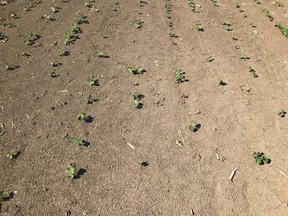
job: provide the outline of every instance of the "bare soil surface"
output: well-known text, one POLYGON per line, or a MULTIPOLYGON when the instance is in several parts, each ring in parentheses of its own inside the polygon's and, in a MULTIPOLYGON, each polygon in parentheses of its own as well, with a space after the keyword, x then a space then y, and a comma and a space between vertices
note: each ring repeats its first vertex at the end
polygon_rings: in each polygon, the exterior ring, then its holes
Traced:
POLYGON ((2 202, 0 215, 30 216, 39 215, 140 216, 149 215, 254 216, 263 215, 288 216, 288 144, 288 116, 281 117, 277 114, 281 109, 288 110, 288 76, 287 39, 274 24, 279 21, 284 27, 288 22, 288 2, 283 0, 283 7, 271 1, 235 0, 195 0, 195 12, 187 0, 147 0, 140 2, 136 0, 94 0, 88 8, 83 0, 30 1, 32 10, 24 11, 27 0, 1 0, 0 13, 1 20, 0 67, 0 189, 7 193, 2 202), (65 36, 75 21, 76 11, 87 17, 77 25, 80 29, 72 43, 64 44, 65 36), (253 152, 262 152, 272 160, 270 164, 258 165, 253 157, 253 152), (68 164, 76 164, 76 174, 73 179, 67 177, 68 164), (32 31, 37 35, 31 43, 25 44, 22 38, 32 31), (183 82, 177 83, 175 72, 180 69, 185 72, 183 82), (133 90, 140 95, 139 108, 133 106, 133 90), (69 141, 70 136, 87 142, 83 147, 69 141), (81 111, 90 116, 89 121, 80 121, 77 116, 81 111), (127 66, 140 66, 139 74, 130 73, 127 66), (89 85, 86 78, 92 74, 96 80, 95 85, 89 85), (194 132, 188 129, 193 120, 199 129, 194 132), (57 51, 61 47, 68 54, 60 57, 57 51), (92 96, 92 104, 86 104, 85 97, 92 96), (58 13, 52 13, 51 6, 57 6, 58 13), (102 51, 105 55, 97 58, 96 51, 102 51), (197 30, 195 25, 197 21, 204 28, 197 30), (223 80, 227 85, 219 85, 219 80, 223 80), (6 155, 12 150, 12 160, 6 155), (141 21, 137 29, 136 20, 141 21))

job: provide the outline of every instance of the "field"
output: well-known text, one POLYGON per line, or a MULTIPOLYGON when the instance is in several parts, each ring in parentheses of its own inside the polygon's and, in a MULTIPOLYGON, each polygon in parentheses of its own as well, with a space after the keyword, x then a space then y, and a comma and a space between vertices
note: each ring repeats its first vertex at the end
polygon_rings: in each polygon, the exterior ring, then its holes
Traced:
POLYGON ((261 215, 288 216, 288 116, 285 116, 288 109, 288 55, 287 51, 288 23, 288 1, 244 0, 95 0, 56 0, 50 1, 0 0, 0 207, 0 216, 65 216, 155 216, 257 216, 261 215))

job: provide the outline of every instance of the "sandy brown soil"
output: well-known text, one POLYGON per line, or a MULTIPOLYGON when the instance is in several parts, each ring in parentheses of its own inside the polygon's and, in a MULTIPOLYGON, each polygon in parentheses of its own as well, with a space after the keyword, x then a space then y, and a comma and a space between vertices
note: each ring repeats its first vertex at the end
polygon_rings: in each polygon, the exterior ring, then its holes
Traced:
POLYGON ((3 4, 0 8, 1 25, 10 22, 13 26, 9 28, 1 28, 0 32, 6 36, 0 43, 0 189, 8 193, 3 202, 0 215, 31 216, 38 215, 49 216, 73 215, 106 216, 149 215, 254 216, 263 215, 288 216, 288 144, 288 116, 281 119, 277 113, 282 109, 288 110, 287 38, 274 26, 276 21, 288 25, 288 2, 283 0, 284 7, 277 6, 271 1, 262 1, 259 5, 253 0, 239 0, 240 8, 235 7, 237 1, 219 0, 216 7, 210 0, 196 0, 196 12, 191 11, 187 0, 147 0, 141 8, 136 0, 95 0, 89 9, 82 0, 43 1, 27 12, 22 10, 27 0, 7 1, 7 5, 3 4), (77 34, 80 38, 69 45, 64 45, 64 33, 72 26, 77 11, 88 17, 87 22, 79 25, 82 32, 77 34), (252 155, 254 151, 264 152, 271 160, 270 164, 258 165, 252 155), (40 36, 32 45, 24 45, 23 36, 31 30, 40 36), (79 175, 72 180, 67 177, 66 169, 70 163, 75 163, 79 175), (133 107, 133 90, 143 95, 141 110, 133 107), (176 83, 175 72, 178 68, 184 70, 187 81, 176 83), (72 136, 88 141, 88 146, 77 146, 67 139, 72 136), (127 67, 138 65, 145 71, 141 74, 134 75, 128 72, 127 67), (91 122, 78 121, 77 116, 82 111, 93 117, 91 122), (193 119, 202 127, 196 132, 189 131, 188 127, 193 119), (93 75, 100 83, 96 86, 90 86, 86 80, 88 75, 93 75), (69 52, 69 56, 59 56, 55 50, 61 47, 69 52), (98 58, 94 53, 101 50, 110 58, 98 58), (197 31, 193 25, 198 20, 205 31, 197 31), (143 28, 134 28, 135 19, 143 21, 143 28), (275 20, 271 21, 262 11, 264 7, 275 20), (93 103, 87 105, 84 98, 92 95, 93 103), (5 154, 14 149, 14 159, 9 159, 5 154), (249 65, 259 74, 256 79, 249 70, 249 65), (229 180, 230 172, 238 167, 233 180, 229 180), (55 4, 59 9, 58 13, 52 14, 51 8, 55 4), (53 15, 54 21, 42 19, 44 15, 53 15), (7 62, 11 64, 13 70, 4 70, 7 62), (53 69, 58 77, 53 78, 48 75, 53 69), (240 59, 241 53, 250 56, 247 60, 240 59), (232 25, 229 32, 223 22, 228 22, 232 25), (218 83, 219 78, 228 84, 222 87, 218 83), (52 60, 61 64, 56 67, 51 66, 52 60), (168 37, 168 31, 175 32, 175 37, 168 37), (16 20, 10 16, 13 11, 17 14, 16 20), (146 161, 148 166, 142 166, 140 161, 146 161), (215 60, 209 62, 209 55, 215 60), (166 8, 171 4, 171 12, 166 8), (23 51, 30 56, 22 56, 23 51))

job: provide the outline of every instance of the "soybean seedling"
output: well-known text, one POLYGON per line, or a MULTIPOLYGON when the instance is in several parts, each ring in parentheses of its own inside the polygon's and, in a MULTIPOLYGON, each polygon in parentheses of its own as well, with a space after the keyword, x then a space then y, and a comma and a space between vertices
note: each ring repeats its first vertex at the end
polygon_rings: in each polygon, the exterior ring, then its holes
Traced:
POLYGON ((149 166, 149 165, 148 161, 139 160, 138 162, 141 166, 145 167, 149 166))
POLYGON ((176 81, 177 83, 181 83, 185 81, 185 77, 183 72, 182 69, 180 69, 176 70, 176 74, 175 72, 176 77, 176 81))
POLYGON ((141 107, 141 106, 140 102, 139 104, 140 98, 137 92, 135 91, 132 92, 133 100, 133 104, 135 109, 137 109, 141 107))
POLYGON ((85 4, 83 4, 87 7, 91 8, 92 6, 91 0, 85 0, 85 4))
POLYGON ((288 113, 283 109, 281 109, 278 113, 278 114, 281 118, 286 117, 284 116, 288 113))
POLYGON ((23 36, 23 42, 27 45, 32 45, 37 38, 37 36, 35 32, 31 31, 27 33, 23 36))
POLYGON ((44 15, 40 18, 47 20, 48 21, 55 21, 55 19, 51 16, 53 15, 44 15))
POLYGON ((238 1, 235 6, 236 8, 240 8, 241 6, 241 5, 238 1))
POLYGON ((221 79, 218 81, 218 82, 219 85, 223 86, 227 85, 227 83, 221 79))
POLYGON ((95 80, 93 75, 89 75, 87 78, 87 81, 90 86, 96 85, 95 86, 98 84, 98 80, 95 80))
POLYGON ((59 66, 59 63, 55 62, 57 61, 53 61, 50 63, 52 67, 56 67, 59 66))
POLYGON ((75 41, 75 36, 73 32, 72 31, 68 31, 64 33, 64 37, 65 37, 64 43, 65 45, 70 44, 75 41))
POLYGON ((66 168, 68 178, 72 179, 73 180, 76 176, 76 169, 75 164, 70 164, 67 168, 67 170, 66 168))
POLYGON ((85 141, 83 140, 78 140, 77 138, 73 137, 69 137, 69 139, 68 140, 74 144, 81 146, 84 146, 85 145, 85 141))
POLYGON ((263 152, 254 152, 253 154, 254 160, 255 158, 256 163, 260 165, 268 164, 272 161, 266 156, 265 156, 263 152))
POLYGON ((142 0, 138 0, 138 5, 139 7, 143 7, 144 5, 149 4, 147 2, 142 0))
POLYGON ((7 193, 5 191, 1 190, 0 191, 0 210, 1 212, 2 203, 4 199, 7 195, 7 193))
POLYGON ((174 32, 170 31, 167 33, 169 37, 172 37, 177 38, 176 34, 174 32))
POLYGON ((55 71, 52 71, 48 72, 48 75, 52 78, 54 78, 58 77, 58 76, 55 71))
POLYGON ((226 30, 229 31, 233 31, 233 28, 230 26, 232 26, 230 22, 223 22, 222 25, 226 26, 226 30))
POLYGON ((204 29, 199 21, 196 21, 194 24, 194 28, 199 31, 204 31, 204 29))
POLYGON ((207 60, 209 62, 215 61, 213 60, 215 59, 211 56, 209 56, 207 60))
POLYGON ((88 95, 85 99, 86 104, 92 104, 93 102, 92 96, 90 95, 88 95))
POLYGON ((76 16, 74 20, 78 23, 76 24, 81 24, 87 22, 85 19, 85 16, 79 12, 76 12, 76 16))
POLYGON ((13 11, 11 14, 11 16, 13 19, 17 19, 18 18, 17 14, 13 11))
POLYGON ((217 0, 211 0, 211 1, 214 6, 219 6, 217 4, 217 0))
POLYGON ((56 50, 59 56, 64 56, 68 53, 62 48, 59 48, 56 50))
POLYGON ((188 0, 188 4, 191 9, 191 11, 195 12, 196 10, 196 2, 195 4, 194 0, 188 0))
POLYGON ((168 2, 165 6, 166 13, 171 13, 172 11, 172 5, 169 3, 168 2))
POLYGON ((246 55, 242 53, 240 56, 240 59, 245 60, 249 59, 251 58, 246 55))
POLYGON ((140 20, 135 20, 133 24, 135 27, 135 28, 139 28, 143 27, 143 22, 140 20))
POLYGON ((140 74, 141 73, 140 66, 136 66, 134 69, 132 66, 128 66, 128 71, 131 73, 135 75, 136 74, 140 74))
POLYGON ((8 22, 4 22, 2 25, 3 28, 5 29, 13 27, 13 24, 8 22))
POLYGON ((95 54, 97 57, 101 57, 100 58, 105 56, 104 53, 105 52, 100 51, 96 51, 95 54))
POLYGON ((78 120, 79 120, 83 121, 84 119, 84 121, 88 118, 86 114, 87 113, 81 112, 78 114, 78 120))
POLYGON ((256 77, 254 78, 258 77, 258 75, 255 70, 256 69, 253 69, 250 65, 249 68, 249 73, 250 71, 253 75, 253 77, 256 77))
POLYGON ((9 62, 5 62, 5 69, 8 70, 13 70, 14 68, 9 62))
POLYGON ((80 27, 78 27, 76 23, 73 23, 70 29, 70 32, 75 33, 80 33, 81 31, 80 27))
POLYGON ((193 132, 197 132, 200 128, 200 124, 195 124, 197 123, 193 120, 192 120, 188 128, 189 130, 189 131, 193 132))
POLYGON ((14 153, 13 155, 14 150, 15 149, 12 150, 7 152, 6 155, 9 159, 13 159, 14 157, 14 153))
POLYGON ((273 4, 279 7, 284 7, 284 4, 283 3, 279 1, 275 1, 274 3, 273 1, 273 4))
POLYGON ((278 27, 282 34, 286 37, 288 37, 288 27, 283 26, 278 22, 276 22, 275 27, 278 27))
POLYGON ((57 6, 52 6, 51 9, 52 13, 57 13, 58 11, 58 10, 57 6))
POLYGON ((268 17, 270 21, 273 21, 274 19, 271 15, 269 11, 265 8, 262 9, 262 10, 264 14, 268 17))

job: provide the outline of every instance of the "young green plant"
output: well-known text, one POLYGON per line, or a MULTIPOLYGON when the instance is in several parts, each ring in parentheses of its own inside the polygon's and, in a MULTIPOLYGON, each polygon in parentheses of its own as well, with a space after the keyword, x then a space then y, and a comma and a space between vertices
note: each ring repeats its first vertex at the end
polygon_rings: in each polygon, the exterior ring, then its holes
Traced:
POLYGON ((192 120, 188 128, 189 130, 189 131, 193 132, 197 132, 199 130, 200 126, 199 124, 195 124, 197 123, 193 120, 192 120))
POLYGON ((184 71, 183 73, 182 69, 179 69, 175 71, 177 72, 175 73, 176 77, 176 81, 177 83, 181 83, 185 81, 184 71))
POLYGON ((264 14, 268 17, 270 21, 273 21, 274 19, 271 15, 269 11, 265 8, 262 9, 262 10, 264 14))
POLYGON ((128 68, 127 68, 129 72, 135 75, 136 74, 140 74, 141 73, 140 66, 136 66, 134 69, 132 66, 128 66, 128 68))
POLYGON ((135 27, 136 28, 142 28, 143 26, 143 21, 139 20, 135 20, 133 24, 135 27))
POLYGON ((282 118, 284 118, 287 113, 284 109, 281 109, 278 113, 278 115, 282 118))
POLYGON ((204 31, 204 29, 199 21, 196 21, 194 24, 194 28, 199 31, 204 31))
POLYGON ((84 121, 88 118, 87 117, 86 113, 82 112, 81 111, 78 115, 78 120, 84 121))
POLYGON ((91 95, 87 95, 89 96, 85 97, 85 100, 86 104, 92 104, 93 102, 92 96, 91 95))
POLYGON ((7 152, 6 155, 9 159, 13 159, 14 157, 14 153, 13 155, 14 150, 15 149, 12 150, 7 152))
POLYGON ((85 145, 85 141, 83 140, 79 140, 75 137, 69 137, 69 139, 68 140, 74 144, 81 146, 84 146, 85 145))
POLYGON ((253 154, 254 160, 255 158, 256 163, 260 165, 268 164, 272 161, 266 156, 265 156, 263 152, 254 152, 253 154))
POLYGON ((76 168, 75 164, 72 164, 68 165, 68 166, 66 170, 68 178, 72 179, 73 180, 76 176, 76 168))
POLYGON ((87 78, 87 81, 90 86, 97 85, 98 81, 99 80, 94 79, 94 76, 93 75, 89 75, 87 78))
POLYGON ((140 106, 139 100, 140 100, 138 93, 135 91, 132 92, 133 100, 133 104, 135 109, 138 109, 140 106))

